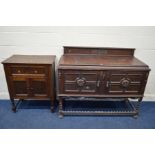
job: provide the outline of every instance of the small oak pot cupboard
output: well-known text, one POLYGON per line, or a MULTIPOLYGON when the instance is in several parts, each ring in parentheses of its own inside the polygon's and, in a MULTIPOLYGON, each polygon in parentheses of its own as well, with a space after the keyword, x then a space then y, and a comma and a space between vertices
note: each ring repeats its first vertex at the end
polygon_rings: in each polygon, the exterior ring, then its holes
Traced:
POLYGON ((54 109, 55 91, 55 56, 50 55, 46 56, 42 55, 14 55, 2 62, 4 66, 5 73, 9 92, 10 98, 12 105, 12 109, 15 113, 16 112, 16 108, 18 103, 26 99, 41 99, 39 100, 50 99, 51 101, 51 111, 55 110, 54 109), (19 102, 15 103, 15 99, 19 100, 17 101, 19 102))

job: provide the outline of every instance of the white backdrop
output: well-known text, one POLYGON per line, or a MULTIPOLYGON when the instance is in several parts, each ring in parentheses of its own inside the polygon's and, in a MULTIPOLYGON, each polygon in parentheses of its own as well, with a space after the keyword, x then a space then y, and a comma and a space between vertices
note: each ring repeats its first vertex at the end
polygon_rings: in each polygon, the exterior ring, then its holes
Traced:
MULTIPOLYGON (((0 61, 2 61, 13 54, 28 54, 35 55, 52 54, 57 56, 57 63, 63 52, 63 46, 74 46, 111 47, 119 47, 132 48, 136 48, 135 56, 140 59, 146 63, 150 66, 151 70, 145 93, 145 100, 155 100, 155 27, 63 27, 65 26, 59 27, 15 27, 4 27, 0 26, 0 61)), ((2 65, 0 65, 0 99, 8 99, 8 94, 6 82, 2 65)))

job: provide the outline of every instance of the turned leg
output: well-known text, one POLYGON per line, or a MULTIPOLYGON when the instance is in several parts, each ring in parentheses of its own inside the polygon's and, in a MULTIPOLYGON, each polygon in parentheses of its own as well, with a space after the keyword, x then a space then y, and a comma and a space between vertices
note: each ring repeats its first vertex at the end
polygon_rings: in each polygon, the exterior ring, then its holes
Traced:
POLYGON ((128 104, 129 103, 129 99, 127 98, 125 98, 125 103, 128 104))
POLYGON ((51 111, 53 114, 54 110, 54 100, 55 99, 51 98, 51 111))
POLYGON ((138 118, 138 114, 134 114, 136 115, 133 115, 133 118, 137 119, 138 118))
POLYGON ((16 112, 16 106, 14 100, 15 99, 11 99, 12 107, 12 111, 15 112, 16 112))
POLYGON ((59 97, 59 118, 63 118, 63 111, 62 113, 63 109, 63 102, 62 97, 59 97))
POLYGON ((135 109, 136 107, 136 114, 132 117, 136 118, 134 119, 138 118, 139 114, 140 106, 140 104, 143 98, 141 98, 143 97, 139 98, 137 103, 136 104, 135 109))
POLYGON ((24 99, 21 99, 21 102, 24 102, 24 99))

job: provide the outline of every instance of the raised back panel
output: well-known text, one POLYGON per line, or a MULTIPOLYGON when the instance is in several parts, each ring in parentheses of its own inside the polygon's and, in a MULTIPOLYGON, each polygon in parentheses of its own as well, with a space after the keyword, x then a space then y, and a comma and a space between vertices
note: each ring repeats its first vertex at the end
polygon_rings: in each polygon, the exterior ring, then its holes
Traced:
POLYGON ((71 55, 76 54, 74 55, 79 54, 99 54, 107 56, 133 56, 134 54, 134 50, 136 49, 122 48, 93 48, 87 47, 89 48, 85 47, 64 47, 64 54, 68 54, 71 55))

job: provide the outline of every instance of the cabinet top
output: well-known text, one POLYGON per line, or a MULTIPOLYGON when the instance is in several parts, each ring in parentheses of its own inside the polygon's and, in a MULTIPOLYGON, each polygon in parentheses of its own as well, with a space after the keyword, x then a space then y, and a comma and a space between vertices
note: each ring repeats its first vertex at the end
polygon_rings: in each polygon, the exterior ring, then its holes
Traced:
POLYGON ((97 66, 104 67, 143 67, 148 68, 148 66, 146 64, 134 57, 134 50, 136 49, 130 48, 99 48, 81 47, 64 47, 64 54, 61 58, 59 64, 59 68, 63 67, 76 66, 88 66, 93 67, 97 66))
POLYGON ((55 56, 53 55, 12 55, 12 56, 2 62, 2 64, 53 64, 53 63, 55 60, 55 56))
POLYGON ((71 65, 72 66, 111 66, 115 67, 119 66, 126 67, 124 66, 135 67, 147 67, 147 65, 141 61, 134 57, 121 56, 121 57, 108 56, 94 55, 63 55, 61 58, 59 65, 63 65, 67 66, 71 65))

